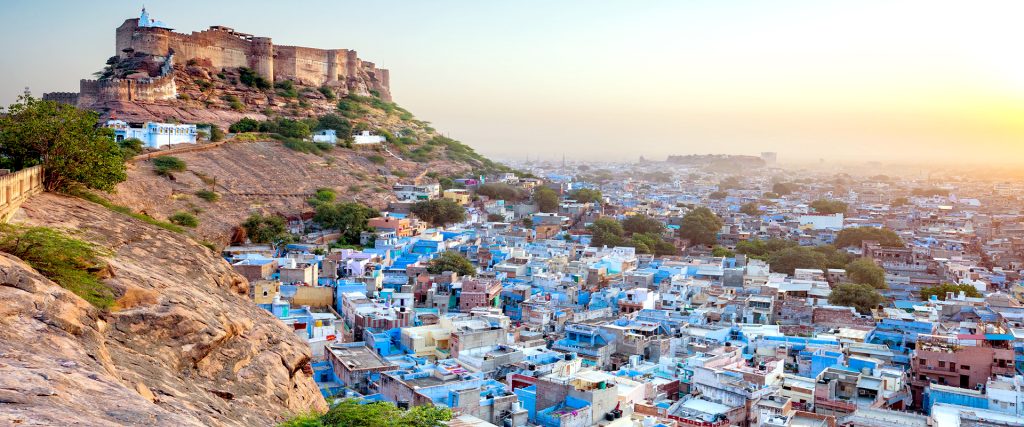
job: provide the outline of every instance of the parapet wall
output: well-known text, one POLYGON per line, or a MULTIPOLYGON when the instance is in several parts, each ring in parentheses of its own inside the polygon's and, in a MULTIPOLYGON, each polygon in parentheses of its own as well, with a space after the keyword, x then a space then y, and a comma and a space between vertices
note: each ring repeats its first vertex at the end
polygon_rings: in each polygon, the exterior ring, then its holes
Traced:
POLYGON ((173 75, 166 75, 152 78, 140 79, 81 80, 80 85, 80 91, 77 97, 78 106, 87 107, 101 100, 115 100, 135 102, 149 102, 175 99, 177 94, 177 87, 173 75))
POLYGON ((39 193, 43 191, 43 170, 41 166, 35 166, 12 173, 6 175, 0 176, 0 220, 7 222, 13 212, 20 208, 21 204, 32 195, 39 193))

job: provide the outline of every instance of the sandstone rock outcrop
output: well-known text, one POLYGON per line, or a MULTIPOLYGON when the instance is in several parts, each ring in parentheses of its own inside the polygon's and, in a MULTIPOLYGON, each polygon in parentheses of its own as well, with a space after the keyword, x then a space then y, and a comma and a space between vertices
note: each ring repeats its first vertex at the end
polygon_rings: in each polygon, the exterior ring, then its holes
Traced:
POLYGON ((83 200, 44 193, 29 200, 13 221, 62 229, 105 250, 111 276, 105 280, 121 297, 116 308, 106 314, 45 278, 18 259, 0 253, 0 353, 0 425, 103 425, 230 426, 271 425, 294 413, 327 408, 312 378, 304 370, 310 359, 309 348, 286 327, 247 299, 248 283, 214 253, 183 236, 157 228, 83 200))

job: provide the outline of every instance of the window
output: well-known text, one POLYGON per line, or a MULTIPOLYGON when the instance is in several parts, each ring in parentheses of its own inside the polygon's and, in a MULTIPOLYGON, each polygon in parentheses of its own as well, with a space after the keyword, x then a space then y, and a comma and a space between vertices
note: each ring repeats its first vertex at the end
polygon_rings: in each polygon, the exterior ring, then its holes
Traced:
POLYGON ((940 368, 945 367, 945 361, 940 361, 939 360, 938 365, 940 368))
POLYGON ((919 359, 919 365, 923 366, 927 363, 926 362, 924 359, 919 359))
POLYGON ((961 365, 960 368, 962 370, 967 370, 969 371, 971 369, 970 366, 966 365, 961 365))

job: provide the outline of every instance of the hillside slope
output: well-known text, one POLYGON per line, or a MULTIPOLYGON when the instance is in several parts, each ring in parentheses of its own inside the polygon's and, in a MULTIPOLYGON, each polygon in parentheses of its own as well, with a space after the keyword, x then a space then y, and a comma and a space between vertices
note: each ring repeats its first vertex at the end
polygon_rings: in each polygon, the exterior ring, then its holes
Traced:
POLYGON ((0 333, 0 425, 116 425, 219 426, 272 425, 288 414, 314 409, 323 410, 327 407, 311 377, 304 370, 310 359, 309 348, 279 321, 247 300, 248 283, 213 253, 181 235, 156 228, 84 200, 45 193, 31 198, 12 222, 59 228, 108 251, 109 277, 104 281, 120 294, 119 309, 104 313, 43 277, 16 258, 0 254, 0 333))
POLYGON ((376 97, 332 95, 332 100, 318 89, 295 84, 291 89, 260 90, 237 83, 236 70, 225 70, 223 79, 200 67, 189 67, 175 72, 182 99, 159 106, 138 106, 169 114, 169 119, 196 119, 177 114, 183 110, 199 109, 213 121, 227 128, 227 120, 249 116, 262 119, 268 116, 315 122, 317 117, 333 113, 355 130, 368 130, 388 139, 382 147, 352 149, 339 144, 334 149, 297 151, 267 134, 239 134, 217 148, 175 155, 186 163, 188 170, 169 177, 157 175, 148 157, 129 165, 128 180, 118 186, 115 194, 106 196, 113 201, 159 219, 165 219, 177 212, 190 212, 199 217, 199 227, 192 232, 199 240, 225 245, 233 229, 252 213, 293 215, 312 210, 305 200, 319 188, 332 188, 341 200, 357 200, 382 209, 394 198, 391 188, 394 183, 435 182, 437 177, 508 169, 483 157, 464 144, 440 135, 431 126, 395 104, 376 97), (211 190, 220 194, 220 201, 209 202, 194 195, 199 190, 211 190))

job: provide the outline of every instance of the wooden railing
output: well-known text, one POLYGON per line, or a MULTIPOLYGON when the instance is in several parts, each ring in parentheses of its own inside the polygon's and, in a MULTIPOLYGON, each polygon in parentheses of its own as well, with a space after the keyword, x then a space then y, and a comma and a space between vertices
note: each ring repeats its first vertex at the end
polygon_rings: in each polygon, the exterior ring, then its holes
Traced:
POLYGON ((35 166, 15 172, 0 176, 0 220, 7 222, 11 216, 21 205, 26 200, 32 195, 43 191, 43 171, 41 166, 35 166))

